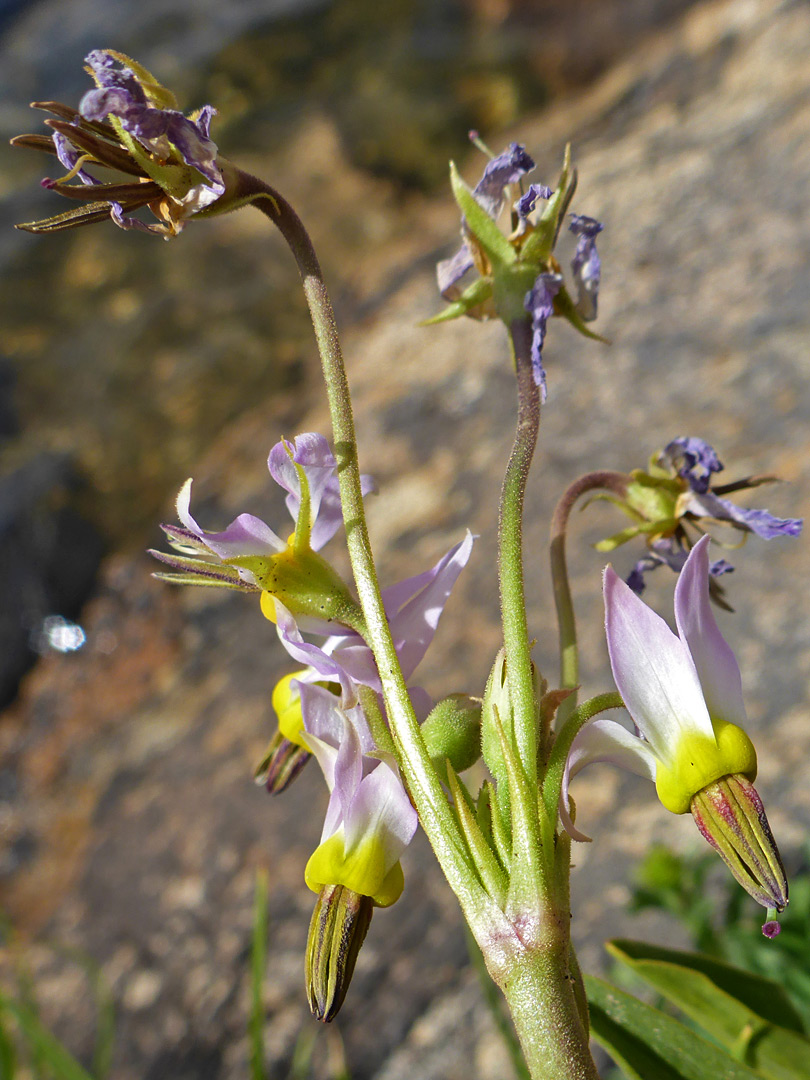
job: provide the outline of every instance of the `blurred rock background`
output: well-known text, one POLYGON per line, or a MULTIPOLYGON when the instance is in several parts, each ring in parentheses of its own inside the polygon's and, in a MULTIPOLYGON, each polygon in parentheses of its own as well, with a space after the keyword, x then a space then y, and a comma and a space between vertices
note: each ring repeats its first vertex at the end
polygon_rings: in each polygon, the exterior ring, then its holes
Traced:
MULTIPOLYGON (((86 85, 80 60, 91 47, 110 46, 139 57, 191 107, 212 100, 221 111, 213 134, 222 152, 287 192, 309 226, 329 278, 354 383, 362 457, 381 485, 369 518, 385 581, 427 567, 468 525, 482 536, 420 675, 430 692, 480 691, 499 640, 494 573, 494 506, 512 432, 513 387, 501 328, 460 322, 429 330, 415 324, 438 309, 432 266, 455 247, 459 218, 445 186, 447 158, 455 156, 472 182, 483 164, 465 138, 477 126, 496 149, 519 137, 538 162, 537 178, 553 184, 566 140, 573 141, 581 179, 575 208, 603 220, 602 347, 553 324, 545 350, 551 392, 529 504, 528 573, 537 660, 553 678, 554 631, 544 545, 553 503, 578 474, 597 467, 630 469, 678 433, 710 439, 734 477, 771 470, 792 483, 755 493, 752 503, 795 517, 808 507, 808 165, 810 5, 752 0, 474 0, 162 2, 43 0, 0 6, 0 122, 6 135, 41 129, 28 99, 77 100, 86 85)), ((92 1052, 93 1007, 79 971, 44 942, 73 946, 99 963, 117 1002, 115 1078, 238 1078, 247 1074, 247 965, 255 869, 269 868, 271 947, 266 989, 268 1076, 286 1077, 297 1038, 311 1031, 301 987, 303 945, 313 899, 302 884, 303 862, 319 837, 324 791, 312 766, 283 798, 271 801, 249 778, 272 727, 269 690, 288 665, 251 599, 175 590, 152 580, 144 548, 161 543, 155 521, 173 519, 172 498, 187 474, 195 475, 195 512, 210 528, 247 509, 275 522, 283 511, 264 469, 265 450, 281 435, 328 426, 316 358, 294 267, 285 247, 254 211, 190 227, 171 245, 103 225, 42 239, 9 228, 64 208, 36 183, 52 161, 0 147, 3 226, 0 232, 0 698, 8 707, 0 718, 0 904, 28 955, 47 1021, 84 1060, 92 1052)), ((404 900, 376 917, 337 1025, 353 1080, 508 1076, 508 1066, 468 964, 457 908, 422 841, 408 853, 404 900)), ((805 542, 751 543, 735 554, 727 591, 737 613, 721 622, 741 661, 751 721, 761 749, 761 790, 789 864, 808 825, 808 559, 805 542)), ((625 914, 631 868, 654 838, 684 848, 700 842, 691 822, 666 815, 644 783, 599 766, 576 782, 578 810, 596 843, 576 848, 574 914, 584 967, 603 965, 602 940, 617 932, 677 937, 677 929, 625 914)), ((598 582, 603 561, 588 545, 622 526, 607 507, 592 507, 575 527, 570 560, 581 625, 585 692, 608 686, 598 582)), ((319 1034, 314 1075, 334 1076, 337 1035, 319 1034)), ((667 612, 674 580, 658 572, 648 598, 667 612)), ((626 573, 636 554, 623 549, 614 561, 626 573)))

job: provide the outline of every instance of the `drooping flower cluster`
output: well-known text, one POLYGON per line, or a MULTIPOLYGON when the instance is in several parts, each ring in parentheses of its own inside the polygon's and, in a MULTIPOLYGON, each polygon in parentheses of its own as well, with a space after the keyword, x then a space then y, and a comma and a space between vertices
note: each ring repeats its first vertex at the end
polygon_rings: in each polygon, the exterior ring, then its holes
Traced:
MULTIPOLYGON (((712 446, 696 437, 677 437, 652 458, 646 470, 634 470, 628 477, 623 496, 610 498, 633 522, 631 526, 597 544, 597 550, 608 552, 641 534, 646 538, 648 549, 625 580, 635 593, 641 594, 645 586, 644 574, 664 564, 678 573, 682 570, 695 541, 694 534, 701 535, 714 526, 726 526, 745 535, 753 534, 763 539, 800 535, 803 524, 801 519, 779 518, 762 509, 746 509, 738 506, 725 495, 777 481, 773 476, 750 477, 724 485, 712 486, 712 478, 724 468, 712 446)), ((717 578, 733 570, 733 566, 724 558, 710 564, 712 600, 726 607, 717 578)))
MULTIPOLYGON (((373 707, 383 740, 388 739, 381 699, 382 686, 373 654, 362 635, 362 615, 348 588, 317 550, 334 536, 342 522, 336 460, 324 437, 312 432, 275 444, 268 457, 269 474, 284 491, 295 529, 286 543, 260 518, 242 513, 222 532, 205 532, 190 513, 191 480, 182 487, 176 504, 182 526, 161 526, 178 554, 151 552, 172 570, 155 575, 173 583, 214 585, 260 594, 262 613, 275 624, 284 649, 303 668, 281 679, 272 697, 280 725, 256 773, 274 794, 285 789, 311 755, 317 759, 331 794, 320 842, 305 868, 306 884, 320 897, 311 926, 308 950, 308 983, 312 1010, 322 1019, 332 1019, 342 1001, 373 907, 392 905, 403 891, 400 857, 416 831, 417 816, 403 785, 394 755, 373 736, 366 707, 373 707), (325 639, 318 643, 304 638, 304 634, 325 639)), ((454 584, 470 556, 474 539, 469 533, 432 568, 382 591, 384 605, 403 675, 409 680, 428 648, 454 584)), ((420 687, 409 690, 418 720, 424 720, 433 704, 420 687)), ((370 476, 360 480, 364 495, 375 489, 370 476)))
POLYGON ((114 50, 95 50, 86 57, 87 70, 96 83, 96 89, 86 92, 77 109, 54 102, 34 103, 34 107, 53 113, 58 119, 45 121, 53 130, 53 136, 25 135, 12 140, 14 145, 31 147, 54 154, 68 171, 60 180, 44 179, 42 185, 81 204, 77 209, 40 221, 17 226, 32 232, 51 232, 111 219, 120 227, 152 233, 168 238, 179 233, 188 217, 209 209, 225 193, 226 183, 216 144, 210 139, 210 123, 215 111, 209 104, 187 117, 177 109, 176 97, 137 62, 114 50), (125 182, 104 183, 90 170, 96 165, 134 178, 125 182), (159 221, 148 224, 132 214, 146 206, 159 221), (79 184, 68 183, 78 177, 79 184))
POLYGON ((565 317, 579 331, 595 338, 584 324, 596 318, 601 265, 595 241, 603 226, 593 218, 570 213, 569 228, 578 240, 571 266, 577 297, 574 303, 567 290, 561 270, 553 252, 577 182, 568 152, 556 193, 545 185, 533 184, 524 192, 512 198, 512 189, 536 166, 521 144, 512 143, 503 153, 491 159, 475 189, 469 190, 453 168, 451 175, 455 195, 462 212, 462 244, 457 253, 437 265, 438 290, 451 306, 428 322, 434 323, 464 315, 478 318, 501 317, 508 325, 517 317, 528 314, 532 327, 532 365, 534 378, 545 401, 546 381, 542 352, 548 319, 555 314, 565 317), (495 224, 508 203, 511 211, 511 232, 505 237, 495 224), (462 279, 474 268, 480 276, 463 290, 462 279), (541 214, 536 211, 541 201, 546 204, 541 214))
POLYGON ((581 769, 591 762, 608 761, 654 780, 659 798, 666 808, 677 814, 691 812, 703 835, 717 849, 743 887, 762 905, 780 912, 787 904, 787 886, 782 865, 759 798, 752 785, 757 769, 756 751, 742 727, 747 722, 739 667, 714 618, 709 598, 708 536, 701 539, 691 551, 680 574, 675 593, 676 635, 608 566, 604 580, 607 641, 615 682, 639 734, 633 734, 614 719, 597 718, 579 731, 569 754, 560 813, 566 830, 577 840, 587 840, 570 819, 567 784, 581 769))

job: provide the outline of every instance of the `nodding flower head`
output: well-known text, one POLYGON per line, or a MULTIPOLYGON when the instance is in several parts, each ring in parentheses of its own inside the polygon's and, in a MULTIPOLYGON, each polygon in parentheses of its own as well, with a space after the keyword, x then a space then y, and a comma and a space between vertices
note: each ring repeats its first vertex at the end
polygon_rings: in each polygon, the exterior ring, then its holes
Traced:
MULTIPOLYGON (((299 618, 311 618, 317 626, 330 627, 334 621, 353 626, 359 609, 344 581, 317 552, 333 535, 342 523, 336 461, 324 437, 313 432, 297 436, 293 443, 283 440, 272 447, 267 464, 272 478, 287 492, 286 503, 294 522, 294 530, 286 542, 264 522, 251 514, 241 514, 222 532, 206 532, 190 513, 191 480, 186 481, 177 498, 177 510, 182 526, 164 524, 162 528, 177 555, 155 551, 149 553, 172 569, 154 576, 176 584, 208 585, 261 593, 263 613, 272 617, 274 596, 299 618)), ((360 478, 364 495, 375 489, 370 476, 360 478)))
POLYGON ((77 109, 55 102, 34 103, 34 107, 53 113, 57 119, 45 121, 53 130, 53 136, 24 135, 12 140, 14 145, 32 147, 55 155, 68 172, 58 180, 44 179, 42 185, 80 204, 76 208, 51 218, 17 226, 31 232, 51 232, 111 219, 121 228, 143 231, 169 238, 179 233, 188 217, 211 209, 226 191, 225 169, 210 135, 210 124, 215 111, 209 104, 187 116, 178 110, 175 96, 138 63, 117 51, 104 49, 91 52, 86 59, 86 69, 97 86, 85 94, 77 109), (98 168, 124 174, 125 180, 102 181, 95 173, 98 168), (146 206, 158 220, 149 224, 132 214, 146 206))
POLYGON ((691 812, 700 830, 721 855, 741 885, 762 905, 780 912, 787 904, 787 882, 760 800, 752 785, 757 767, 756 751, 743 728, 746 718, 739 667, 714 618, 709 600, 708 536, 694 546, 680 574, 675 593, 676 634, 608 566, 604 580, 607 643, 615 682, 639 734, 634 734, 617 722, 599 717, 579 731, 569 755, 561 808, 564 827, 576 839, 588 839, 577 831, 571 819, 567 795, 570 778, 591 761, 610 761, 654 780, 661 803, 676 814, 691 812))
POLYGON ((541 350, 549 317, 561 315, 582 333, 602 341, 584 325, 596 317, 601 268, 595 241, 603 226, 595 219, 570 213, 569 229, 579 239, 571 265, 577 298, 573 300, 565 285, 561 267, 553 253, 577 183, 568 148, 556 191, 535 182, 523 190, 522 179, 536 166, 521 144, 513 142, 502 154, 491 157, 478 184, 470 190, 451 164, 451 180, 456 200, 462 212, 462 243, 459 251, 436 266, 439 292, 451 305, 427 323, 435 323, 465 315, 477 318, 499 317, 509 326, 516 320, 530 318, 532 327, 532 369, 543 400, 547 394, 541 350), (496 224, 507 206, 511 213, 509 235, 502 233, 496 224), (479 276, 464 288, 463 281, 472 270, 479 276))
MULTIPOLYGON (((638 536, 645 536, 648 549, 627 578, 627 583, 639 596, 645 588, 644 574, 659 566, 667 565, 676 572, 681 571, 696 540, 708 530, 721 525, 742 534, 741 540, 726 546, 737 547, 751 533, 763 539, 800 535, 803 524, 801 519, 779 518, 764 510, 739 507, 725 495, 778 481, 775 476, 753 476, 725 484, 713 484, 713 479, 724 467, 713 447, 698 437, 679 437, 670 441, 663 450, 653 455, 646 470, 633 470, 627 481, 624 496, 610 498, 633 522, 629 527, 597 544, 597 550, 608 552, 638 536)), ((718 578, 732 571, 733 567, 725 558, 710 563, 710 596, 717 605, 728 609, 718 578)))

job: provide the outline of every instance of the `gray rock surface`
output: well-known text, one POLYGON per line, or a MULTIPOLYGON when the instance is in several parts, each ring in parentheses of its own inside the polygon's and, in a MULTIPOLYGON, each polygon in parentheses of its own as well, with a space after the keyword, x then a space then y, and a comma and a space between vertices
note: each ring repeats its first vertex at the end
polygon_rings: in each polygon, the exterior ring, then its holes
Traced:
MULTIPOLYGON (((3 904, 22 931, 77 946, 98 959, 119 1003, 115 1078, 232 1078, 246 1076, 247 957, 255 869, 271 871, 271 947, 266 988, 268 1076, 284 1076, 297 1039, 310 1031, 301 988, 302 951, 312 899, 301 883, 303 863, 318 837, 324 795, 312 765, 282 799, 270 800, 248 777, 270 731, 269 689, 287 664, 251 599, 169 589, 149 579, 146 557, 123 554, 108 560, 101 590, 84 620, 89 642, 76 654, 44 657, 0 729, 4 762, 2 825, 16 857, 7 867, 3 904)), ((553 324, 545 353, 550 385, 538 464, 528 502, 527 574, 537 662, 553 678, 554 630, 546 561, 547 519, 562 490, 585 470, 642 466, 651 451, 679 433, 710 439, 733 476, 773 470, 792 483, 766 491, 769 510, 798 517, 809 504, 808 370, 810 217, 807 213, 810 11, 806 4, 720 0, 699 5, 678 25, 586 93, 528 120, 515 133, 534 153, 541 179, 553 182, 565 139, 572 138, 581 176, 577 208, 604 220, 602 330, 614 343, 606 349, 553 324)), ((450 199, 407 201, 408 227, 384 225, 384 188, 348 170, 335 185, 330 225, 343 207, 363 207, 363 234, 335 292, 351 290, 362 318, 345 336, 364 463, 380 483, 369 517, 385 582, 426 567, 468 526, 481 536, 420 675, 430 692, 480 691, 499 641, 494 572, 494 509, 512 433, 513 387, 502 329, 462 321, 428 331, 415 324, 438 308, 426 252, 451 252, 459 221, 450 199)), ((404 899, 375 917, 350 996, 337 1023, 353 1078, 500 1078, 509 1070, 468 966, 456 906, 421 839, 407 855, 404 899)), ((760 789, 788 860, 808 827, 808 544, 776 541, 735 552, 729 596, 737 611, 720 623, 740 658, 751 724, 761 750, 760 789)), ((595 841, 575 850, 574 923, 585 969, 601 965, 600 942, 615 933, 663 933, 660 926, 624 912, 632 864, 656 838, 683 849, 700 842, 690 821, 666 814, 647 784, 598 766, 575 781, 579 817, 595 841)), ((211 527, 246 509, 278 521, 282 503, 268 487, 263 455, 279 433, 327 428, 314 362, 304 391, 257 403, 193 462, 199 518, 211 527)), ((584 691, 609 687, 599 592, 602 559, 587 545, 621 526, 609 506, 585 512, 571 539, 571 571, 581 624, 584 691)), ((30 952, 46 1018, 85 1057, 93 1038, 88 1004, 66 962, 40 945, 30 952)), ((319 204, 323 175, 341 166, 329 126, 315 120, 276 165, 275 181, 307 209, 319 204), (309 176, 295 176, 306 147, 309 176)), ((248 214, 210 224, 215 245, 271 243, 248 214)), ((338 1036, 322 1031, 315 1052, 315 1076, 334 1076, 338 1036)), ((670 608, 673 580, 658 572, 647 596, 663 613, 670 608)), ((626 573, 635 555, 622 551, 613 560, 626 573)))

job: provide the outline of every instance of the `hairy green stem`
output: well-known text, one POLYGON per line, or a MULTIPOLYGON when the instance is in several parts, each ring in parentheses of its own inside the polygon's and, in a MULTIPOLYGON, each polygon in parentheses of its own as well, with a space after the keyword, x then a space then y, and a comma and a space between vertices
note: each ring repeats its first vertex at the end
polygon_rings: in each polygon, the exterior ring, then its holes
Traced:
MULTIPOLYGON (((568 488, 558 503, 552 518, 550 534, 550 559, 554 596, 557 615, 560 656, 560 687, 576 689, 579 683, 578 670, 578 651, 575 615, 568 576, 565 545, 567 528, 571 511, 579 498, 588 491, 603 489, 624 496, 629 477, 621 473, 609 471, 601 471, 587 474, 576 481, 568 488)), ((561 704, 557 714, 557 726, 561 725, 570 715, 576 706, 576 692, 561 704)))
POLYGON ((314 328, 326 384, 349 555, 371 647, 380 675, 389 719, 403 773, 422 824, 446 876, 470 920, 482 920, 493 904, 477 881, 474 868, 444 792, 426 750, 412 706, 385 614, 366 525, 351 399, 334 314, 318 260, 311 241, 298 215, 280 193, 257 178, 238 170, 239 191, 235 198, 263 212, 281 232, 297 263, 314 328))
POLYGON ((518 410, 515 437, 503 480, 499 511, 499 553, 498 564, 504 644, 507 663, 507 675, 514 713, 514 728, 517 753, 531 787, 536 791, 537 749, 537 719, 526 608, 523 569, 523 506, 529 473, 539 433, 540 417, 539 390, 533 379, 531 359, 532 329, 530 319, 516 319, 509 328, 517 384, 518 410))

